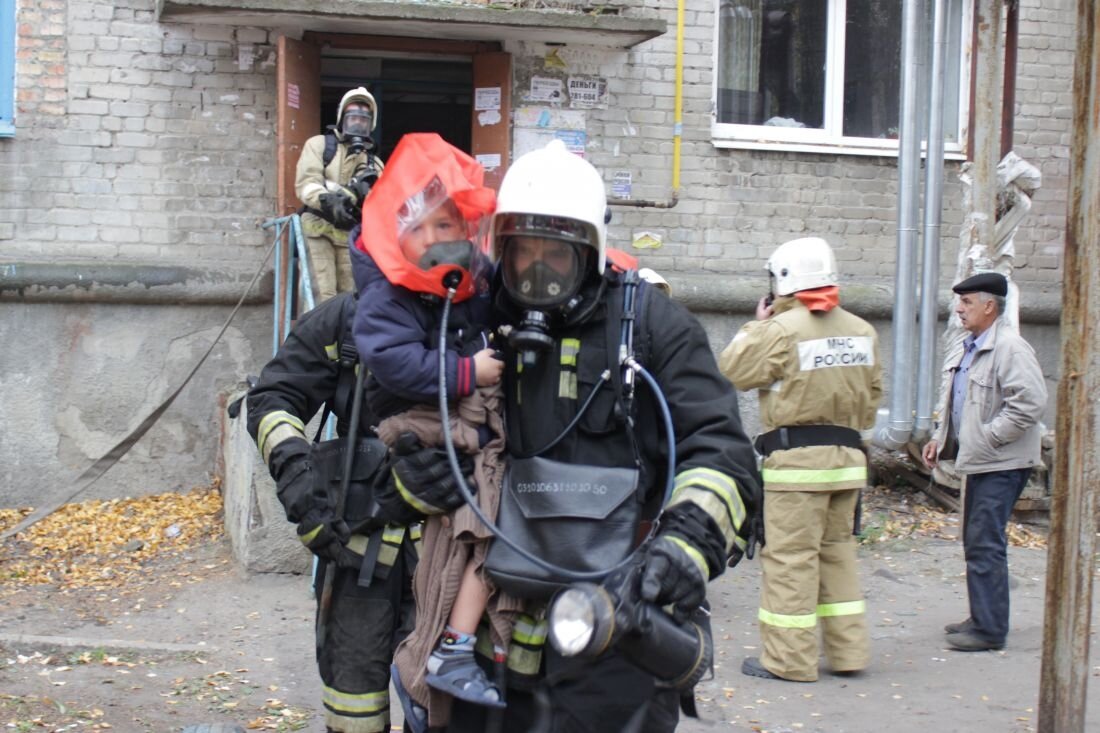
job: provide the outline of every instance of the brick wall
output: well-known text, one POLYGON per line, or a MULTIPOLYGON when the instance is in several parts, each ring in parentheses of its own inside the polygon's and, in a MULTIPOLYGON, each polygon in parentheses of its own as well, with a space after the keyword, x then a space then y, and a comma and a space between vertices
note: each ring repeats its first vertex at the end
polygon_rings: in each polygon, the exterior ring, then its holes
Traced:
POLYGON ((66 97, 66 53, 65 40, 66 0, 40 0, 35 3, 21 3, 17 13, 17 63, 20 82, 16 93, 17 115, 32 114, 42 118, 42 123, 47 126, 49 117, 59 118, 64 114, 66 97))
MULTIPOLYGON (((754 273, 776 245, 798 236, 822 235, 834 244, 845 276, 893 279, 896 245, 897 158, 720 149, 712 146, 710 134, 714 54, 715 1, 688 1, 685 37, 681 201, 672 211, 619 209, 612 226, 612 237, 622 245, 637 231, 654 231, 664 239, 661 248, 640 253, 646 263, 668 271, 754 273)), ((1021 0, 1015 151, 1042 171, 1044 182, 1016 239, 1018 281, 1050 289, 1060 282, 1068 172, 1075 3, 1065 0, 1021 0)), ((675 43, 675 1, 665 0, 656 4, 670 23, 669 33, 633 49, 625 59, 610 53, 599 73, 608 76, 613 97, 608 109, 592 111, 589 122, 590 158, 603 170, 632 170, 636 198, 667 199, 671 181, 675 43)), ((959 162, 945 162, 942 232, 942 282, 946 285, 955 272, 963 190, 958 180, 959 162)), ((568 48, 558 54, 569 59, 568 48)))
POLYGON ((1020 29, 1014 145, 1017 153, 1040 169, 1043 177, 1043 186, 1034 198, 1031 213, 1016 239, 1018 275, 1022 281, 1060 283, 1069 180, 1069 146, 1072 134, 1072 95, 1076 8, 1075 0, 1030 0, 1020 3, 1020 29))
POLYGON ((265 30, 154 22, 154 0, 38 0, 20 5, 17 75, 18 97, 15 138, 0 142, 0 189, 7 205, 0 207, 0 234, 7 230, 12 236, 0 240, 0 258, 42 260, 109 259, 156 264, 234 263, 255 261, 254 249, 265 243, 257 224, 274 211, 274 53, 265 30))
MULTIPOLYGON (((17 136, 0 144, 0 188, 8 205, 0 209, 0 259, 101 259, 160 263, 217 263, 245 267, 265 240, 256 225, 274 211, 274 53, 269 30, 153 21, 154 0, 39 0, 20 9, 17 136)), ((641 230, 657 233, 664 246, 640 253, 648 264, 670 271, 712 273, 755 272, 773 246, 793 237, 818 234, 835 243, 846 275, 890 279, 894 267, 897 176, 895 158, 718 149, 710 140, 716 0, 688 0, 686 16, 681 197, 675 209, 618 209, 610 231, 620 246, 641 230)), ((1058 282, 1067 188, 1074 3, 1066 0, 1022 0, 1016 130, 1017 152, 1040 168, 1045 180, 1017 240, 1019 280, 1049 285, 1058 282)), ((670 192, 675 50, 675 1, 619 4, 622 13, 660 15, 668 20, 671 32, 627 52, 572 46, 557 49, 571 73, 607 78, 610 106, 587 112, 588 157, 609 176, 618 169, 632 173, 634 198, 666 199, 670 192)), ((961 217, 957 162, 945 164, 944 274, 951 277, 961 217)), ((548 48, 537 44, 509 44, 520 68, 539 65, 548 48)))
MULTIPOLYGON (((0 262, 120 263, 128 266, 177 265, 251 274, 267 238, 257 226, 275 211, 275 30, 154 21, 155 0, 22 0, 18 18, 16 137, 0 140, 0 262)), ((766 255, 788 238, 820 233, 834 243, 844 276, 890 286, 893 281, 897 179, 895 158, 718 149, 710 141, 716 0, 687 0, 682 180, 679 203, 674 209, 615 208, 610 241, 628 248, 633 234, 649 231, 663 239, 661 248, 638 251, 644 262, 674 275, 705 274, 711 290, 727 290, 726 276, 759 277, 766 255)), ((0 452, 12 457, 0 480, 21 501, 47 497, 103 453, 176 386, 226 314, 224 305, 63 303, 0 302, 0 412, 28 430, 0 432, 0 452)), ((614 6, 626 14, 664 17, 671 32, 627 51, 577 46, 556 47, 568 73, 607 79, 608 106, 586 111, 587 155, 610 180, 615 171, 630 172, 634 198, 666 200, 671 192, 676 0, 619 0, 614 6)), ((1026 286, 1055 286, 1060 279, 1068 171, 1075 0, 1022 0, 1016 127, 1017 152, 1040 168, 1045 180, 1017 242, 1018 279, 1026 286)), ((143 491, 188 483, 215 464, 219 389, 259 368, 270 348, 270 316, 264 307, 245 312, 189 388, 98 491, 143 491)), ((953 272, 961 214, 957 162, 945 165, 943 286, 953 272)), ((522 76, 545 68, 549 46, 509 41, 517 72, 516 99, 522 97, 522 76)), ((714 345, 727 339, 731 318, 709 314, 714 345)), ((740 298, 756 285, 740 281, 740 298)))

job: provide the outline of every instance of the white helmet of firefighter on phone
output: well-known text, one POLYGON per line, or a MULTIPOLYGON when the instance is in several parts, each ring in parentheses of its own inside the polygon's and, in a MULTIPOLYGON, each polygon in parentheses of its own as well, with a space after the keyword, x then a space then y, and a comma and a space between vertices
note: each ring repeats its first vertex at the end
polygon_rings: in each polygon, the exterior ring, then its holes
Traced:
POLYGON ((825 240, 817 237, 807 237, 789 241, 779 246, 767 261, 766 268, 773 280, 773 293, 777 296, 787 296, 799 291, 814 289, 838 284, 838 275, 835 257, 831 248, 825 240))

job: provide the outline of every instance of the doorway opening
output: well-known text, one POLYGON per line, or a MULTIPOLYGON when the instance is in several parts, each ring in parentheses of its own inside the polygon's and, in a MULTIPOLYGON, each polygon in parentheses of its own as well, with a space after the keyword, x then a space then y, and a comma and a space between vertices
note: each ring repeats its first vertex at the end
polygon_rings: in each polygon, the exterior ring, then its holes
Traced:
POLYGON ((387 54, 346 49, 326 49, 321 58, 321 85, 320 116, 323 127, 334 124, 340 98, 350 89, 364 85, 378 103, 378 120, 374 135, 378 156, 387 161, 401 136, 410 132, 435 132, 453 145, 469 153, 472 149, 471 118, 473 79, 473 65, 470 57, 447 57, 417 58, 402 54, 387 54))
POLYGON ((380 158, 387 159, 401 136, 408 132, 435 132, 479 161, 485 167, 485 184, 497 189, 510 160, 511 140, 510 134, 512 71, 511 56, 495 43, 438 39, 428 42, 415 38, 306 33, 302 41, 280 35, 277 40, 277 210, 287 215, 300 207, 295 191, 296 165, 306 141, 336 122, 335 115, 339 100, 347 90, 364 85, 375 97, 380 109, 374 137, 380 158), (476 113, 473 108, 479 96, 493 101, 493 107, 476 113))

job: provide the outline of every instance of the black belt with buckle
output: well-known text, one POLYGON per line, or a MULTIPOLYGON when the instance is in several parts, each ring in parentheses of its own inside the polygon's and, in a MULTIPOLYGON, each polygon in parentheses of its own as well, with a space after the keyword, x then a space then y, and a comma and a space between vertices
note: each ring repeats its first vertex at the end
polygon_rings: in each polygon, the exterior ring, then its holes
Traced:
POLYGON ((825 446, 841 446, 863 450, 863 442, 859 431, 850 428, 832 425, 805 425, 801 426, 786 426, 772 430, 757 437, 754 443, 757 452, 765 456, 775 451, 806 447, 825 446))

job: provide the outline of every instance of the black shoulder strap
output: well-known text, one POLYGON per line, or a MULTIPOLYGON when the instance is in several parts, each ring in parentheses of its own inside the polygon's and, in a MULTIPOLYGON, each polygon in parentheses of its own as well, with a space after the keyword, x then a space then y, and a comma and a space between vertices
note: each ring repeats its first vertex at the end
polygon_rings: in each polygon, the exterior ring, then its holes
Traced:
POLYGON ((634 305, 635 317, 634 344, 635 358, 644 365, 648 366, 650 359, 651 339, 647 327, 647 319, 645 315, 649 301, 648 295, 654 289, 649 282, 640 279, 636 291, 634 305))
POLYGON ((357 300, 353 297, 347 297, 339 315, 342 325, 341 334, 337 342, 338 354, 337 367, 338 371, 337 384, 331 400, 326 401, 318 433, 315 437, 315 442, 319 441, 322 434, 329 415, 335 412, 339 417, 348 418, 350 414, 351 399, 353 395, 356 381, 356 366, 359 360, 353 336, 353 316, 357 300))
POLYGON ((337 151, 338 141, 334 132, 330 130, 325 133, 325 146, 322 159, 324 169, 328 166, 334 158, 337 151))
POLYGON ((638 336, 643 331, 642 316, 645 294, 647 289, 635 270, 628 270, 622 276, 620 297, 609 300, 607 316, 607 332, 608 368, 611 374, 611 384, 615 390, 617 403, 616 409, 628 426, 627 435, 636 461, 641 462, 639 450, 634 432, 632 399, 633 395, 633 373, 628 375, 631 379, 629 385, 624 379, 624 369, 620 363, 621 355, 629 354, 640 363, 645 364, 648 353, 639 352, 638 336))
MULTIPOLYGON (((353 335, 353 316, 342 312, 344 325, 338 346, 339 350, 338 364, 339 372, 337 387, 332 402, 339 407, 343 414, 347 415, 355 385, 356 377, 356 365, 360 362, 353 335)), ((350 307, 354 309, 356 302, 355 298, 347 298, 349 305, 345 305, 343 311, 350 307)))

